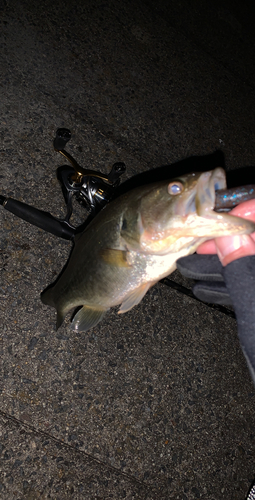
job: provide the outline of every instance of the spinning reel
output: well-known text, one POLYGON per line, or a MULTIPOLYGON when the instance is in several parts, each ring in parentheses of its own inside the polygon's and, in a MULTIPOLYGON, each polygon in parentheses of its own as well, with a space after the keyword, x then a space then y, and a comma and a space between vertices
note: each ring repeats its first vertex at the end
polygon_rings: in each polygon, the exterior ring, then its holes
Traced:
POLYGON ((82 224, 76 228, 69 222, 73 211, 73 198, 75 198, 79 204, 86 208, 91 216, 96 215, 112 198, 116 189, 120 183, 120 176, 125 172, 126 168, 124 163, 118 162, 113 165, 110 173, 106 175, 100 172, 81 167, 71 155, 64 149, 67 143, 71 138, 71 132, 67 129, 61 128, 56 131, 56 136, 53 142, 54 149, 65 157, 70 162, 71 166, 67 165, 63 165, 57 169, 57 178, 60 183, 65 201, 67 210, 66 216, 62 219, 55 218, 50 213, 43 211, 19 201, 0 195, 0 203, 3 207, 17 216, 36 226, 57 236, 68 240, 72 240, 76 234, 83 230, 84 224, 82 224))

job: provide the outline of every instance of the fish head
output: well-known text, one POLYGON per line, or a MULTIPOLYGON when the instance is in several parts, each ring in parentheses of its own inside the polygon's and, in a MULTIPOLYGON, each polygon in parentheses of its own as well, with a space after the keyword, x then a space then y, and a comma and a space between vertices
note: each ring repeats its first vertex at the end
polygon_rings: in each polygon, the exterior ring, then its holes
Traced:
POLYGON ((249 234, 255 230, 254 222, 224 213, 218 213, 214 210, 215 204, 215 190, 226 189, 226 175, 224 170, 219 167, 211 171, 186 174, 168 182, 159 184, 142 198, 140 208, 139 228, 140 232, 140 247, 144 252, 163 254, 172 251, 177 252, 186 245, 199 244, 207 239, 223 236, 241 234, 249 234))

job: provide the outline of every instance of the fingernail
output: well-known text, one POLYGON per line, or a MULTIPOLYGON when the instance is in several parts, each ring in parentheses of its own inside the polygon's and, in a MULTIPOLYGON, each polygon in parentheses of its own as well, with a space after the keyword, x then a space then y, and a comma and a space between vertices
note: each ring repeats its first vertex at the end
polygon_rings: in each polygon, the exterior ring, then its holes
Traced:
POLYGON ((249 235, 234 235, 236 236, 221 237, 216 239, 216 243, 217 251, 219 257, 221 261, 224 261, 225 257, 232 253, 237 251, 239 248, 244 246, 249 245, 250 240, 249 235))

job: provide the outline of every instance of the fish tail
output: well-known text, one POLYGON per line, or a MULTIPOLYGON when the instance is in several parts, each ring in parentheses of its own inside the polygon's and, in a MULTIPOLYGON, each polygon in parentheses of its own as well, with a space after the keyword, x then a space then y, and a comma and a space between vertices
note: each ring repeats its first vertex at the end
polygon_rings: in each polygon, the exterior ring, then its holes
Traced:
POLYGON ((101 321, 107 310, 106 308, 100 308, 96 306, 95 307, 86 305, 84 305, 75 315, 72 321, 71 327, 73 331, 80 332, 84 332, 97 325, 101 321))

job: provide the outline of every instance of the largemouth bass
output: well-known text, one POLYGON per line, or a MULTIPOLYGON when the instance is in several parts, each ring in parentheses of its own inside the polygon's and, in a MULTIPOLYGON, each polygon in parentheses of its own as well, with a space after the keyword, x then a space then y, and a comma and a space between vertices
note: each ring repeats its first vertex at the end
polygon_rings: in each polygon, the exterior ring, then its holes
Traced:
POLYGON ((118 313, 123 313, 131 309, 140 302, 146 293, 156 282, 172 273, 176 268, 176 262, 179 258, 195 252, 197 247, 207 239, 225 235, 248 234, 255 231, 255 224, 250 221, 224 213, 214 212, 215 200, 215 190, 226 189, 226 177, 223 169, 217 168, 212 171, 187 174, 170 181, 161 181, 134 189, 111 202, 95 217, 82 234, 76 237, 75 244, 66 268, 52 287, 45 290, 41 295, 42 302, 57 309, 57 328, 61 325, 67 313, 78 306, 82 306, 72 319, 72 329, 76 331, 85 331, 99 323, 109 308, 122 304, 118 313))

